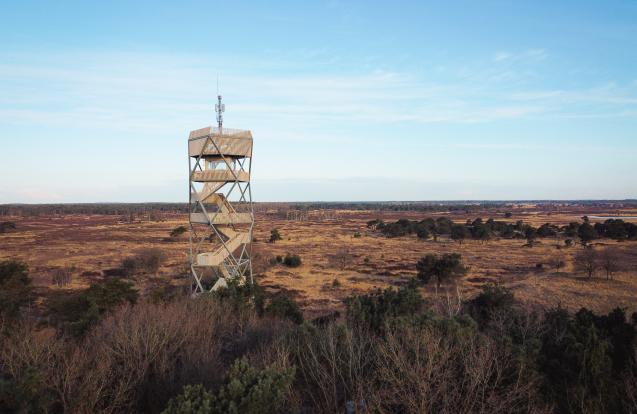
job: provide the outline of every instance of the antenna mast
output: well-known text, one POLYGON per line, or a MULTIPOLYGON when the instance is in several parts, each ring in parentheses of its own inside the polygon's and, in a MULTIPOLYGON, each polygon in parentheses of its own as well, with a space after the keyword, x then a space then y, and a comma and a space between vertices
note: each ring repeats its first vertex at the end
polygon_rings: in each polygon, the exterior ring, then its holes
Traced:
POLYGON ((215 106, 215 111, 217 114, 216 118, 217 120, 218 126, 220 133, 222 132, 223 118, 223 114, 225 111, 225 104, 222 103, 222 97, 219 93, 218 82, 218 78, 217 80, 217 94, 218 102, 215 106))

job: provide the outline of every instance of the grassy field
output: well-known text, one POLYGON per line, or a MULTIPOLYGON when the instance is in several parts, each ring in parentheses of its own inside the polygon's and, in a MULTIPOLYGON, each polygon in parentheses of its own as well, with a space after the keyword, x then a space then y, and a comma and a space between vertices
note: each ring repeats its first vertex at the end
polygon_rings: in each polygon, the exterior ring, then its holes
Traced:
MULTIPOLYGON (((560 305, 572 309, 585 307, 604 312, 618 306, 637 311, 637 241, 617 242, 607 239, 595 241, 596 248, 617 244, 624 269, 608 281, 600 270, 592 280, 574 269, 573 257, 583 247, 556 248, 565 244, 562 239, 551 238, 541 239, 533 248, 525 247, 525 240, 503 239, 486 242, 466 240, 462 245, 447 238, 423 241, 411 236, 388 238, 366 228, 366 222, 380 217, 387 223, 402 218, 418 220, 428 217, 447 216, 459 223, 478 217, 510 221, 522 220, 536 226, 547 222, 560 225, 579 220, 583 214, 602 215, 609 214, 636 215, 634 211, 611 211, 559 209, 543 210, 521 205, 509 219, 495 211, 463 213, 434 213, 355 211, 342 210, 311 214, 307 220, 287 220, 286 215, 258 212, 254 248, 254 259, 258 282, 269 292, 286 291, 300 302, 308 318, 343 308, 342 299, 352 294, 402 284, 416 274, 415 263, 426 253, 460 253, 470 272, 455 286, 444 286, 438 291, 432 286, 423 287, 425 297, 444 296, 470 298, 486 283, 497 282, 513 289, 517 297, 528 303, 548 307, 560 305), (298 253, 304 263, 295 269, 269 263, 272 257, 298 253), (279 229, 283 239, 275 243, 268 243, 270 230, 279 229), (563 260, 566 266, 558 271, 549 265, 553 259, 563 260)), ((41 298, 56 290, 85 288, 103 276, 104 270, 118 268, 124 258, 149 248, 159 248, 165 253, 166 259, 156 274, 134 276, 135 285, 144 295, 162 286, 189 287, 187 268, 187 236, 170 239, 170 230, 187 223, 187 215, 163 214, 161 222, 137 219, 131 223, 118 216, 98 215, 75 215, 2 218, 16 222, 17 229, 0 235, 0 259, 18 258, 27 262, 38 293, 41 298), (51 282, 56 268, 72 268, 72 283, 60 289, 51 282)))

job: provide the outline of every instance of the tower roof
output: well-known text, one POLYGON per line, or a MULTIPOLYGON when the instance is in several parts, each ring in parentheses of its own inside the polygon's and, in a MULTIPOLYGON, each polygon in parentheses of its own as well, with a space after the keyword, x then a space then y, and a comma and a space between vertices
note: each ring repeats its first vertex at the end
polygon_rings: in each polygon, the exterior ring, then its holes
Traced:
POLYGON ((226 128, 219 129, 218 127, 209 126, 207 127, 191 131, 189 135, 189 140, 195 140, 209 137, 210 136, 220 137, 245 138, 252 139, 251 131, 247 130, 236 129, 226 128))

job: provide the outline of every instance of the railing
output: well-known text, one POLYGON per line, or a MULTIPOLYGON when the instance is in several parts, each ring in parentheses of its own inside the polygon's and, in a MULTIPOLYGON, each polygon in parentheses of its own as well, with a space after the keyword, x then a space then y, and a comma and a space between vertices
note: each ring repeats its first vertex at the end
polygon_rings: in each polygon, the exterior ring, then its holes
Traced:
POLYGON ((206 136, 189 140, 189 152, 190 156, 195 157, 199 156, 202 152, 202 148, 206 146, 203 152, 204 155, 226 154, 233 155, 250 156, 252 151, 252 138, 249 136, 245 136, 237 135, 233 137, 224 135, 222 136, 213 136, 212 140, 214 143, 206 140, 207 134, 206 136))
POLYGON ((245 182, 249 181, 249 175, 246 171, 216 170, 206 170, 193 173, 193 181, 198 182, 231 182, 238 181, 245 182))
MULTIPOLYGON (((251 213, 231 213, 213 212, 208 214, 214 225, 244 224, 248 224, 252 222, 252 217, 251 213)), ((191 213, 191 222, 201 224, 205 224, 209 223, 209 220, 204 213, 191 213)))

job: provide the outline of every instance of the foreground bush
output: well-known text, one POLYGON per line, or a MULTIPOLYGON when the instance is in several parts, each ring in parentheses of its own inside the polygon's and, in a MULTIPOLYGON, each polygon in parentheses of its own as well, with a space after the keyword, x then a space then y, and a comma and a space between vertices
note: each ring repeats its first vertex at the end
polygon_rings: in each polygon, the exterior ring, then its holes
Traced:
POLYGON ((10 230, 15 230, 16 228, 16 226, 14 222, 6 221, 4 222, 0 222, 0 234, 7 232, 10 230))
POLYGON ((33 293, 31 284, 31 280, 28 275, 28 267, 24 262, 13 260, 9 260, 0 262, 0 320, 5 319, 11 319, 15 317, 19 314, 21 308, 31 303, 33 299, 33 293))
POLYGON ((170 400, 167 408, 161 414, 203 414, 217 412, 215 405, 215 396, 204 387, 201 385, 188 385, 183 388, 182 393, 170 400))
POLYGON ((245 312, 234 312, 230 315, 219 302, 211 299, 181 301, 173 304, 126 306, 101 323, 78 349, 66 381, 74 382, 76 386, 70 388, 68 398, 74 405, 68 412, 86 411, 91 412, 114 408, 118 411, 156 412, 164 407, 169 397, 176 394, 186 383, 195 382, 210 386, 217 385, 223 372, 224 356, 234 359, 235 352, 240 352, 246 347, 245 340, 256 341, 253 337, 255 319, 253 314, 245 312), (88 381, 84 373, 88 370, 94 373, 93 381, 88 381), (230 343, 233 347, 226 349, 230 343))
POLYGON ((171 400, 163 414, 182 414, 193 413, 228 414, 250 413, 259 414, 276 413, 284 411, 294 376, 294 368, 282 369, 274 367, 259 370, 252 366, 247 359, 243 358, 238 360, 230 367, 224 383, 216 395, 211 393, 201 386, 185 386, 182 394, 171 400))
POLYGON ((176 238, 187 232, 189 230, 184 226, 183 225, 175 228, 169 233, 169 236, 172 238, 176 238))
POLYGON ((461 255, 456 253, 445 253, 440 256, 433 254, 428 254, 419 260, 416 266, 417 272, 417 276, 423 283, 427 283, 434 279, 438 288, 442 283, 446 283, 464 276, 469 269, 463 265, 461 255))
POLYGON ((422 309, 423 302, 422 298, 414 286, 409 286, 398 290, 391 288, 365 295, 356 295, 346 299, 347 311, 347 318, 350 324, 370 329, 375 332, 380 332, 384 327, 386 321, 390 318, 401 316, 413 315, 422 309))
POLYGON ((559 412, 630 412, 622 399, 632 391, 625 386, 630 384, 622 380, 628 378, 634 380, 633 376, 637 367, 635 363, 635 349, 636 327, 627 321, 623 310, 617 309, 607 315, 599 316, 586 309, 582 309, 574 315, 570 315, 566 310, 558 308, 547 313, 544 325, 546 330, 542 338, 542 344, 539 362, 544 378, 546 394, 558 404, 559 412))
POLYGON ((289 336, 290 347, 294 363, 297 367, 297 381, 296 386, 307 409, 312 412, 323 413, 345 412, 346 403, 365 401, 378 390, 374 388, 375 380, 375 355, 376 337, 363 331, 346 326, 331 324, 322 329, 306 324, 289 336))
POLYGON ((514 294, 509 289, 497 285, 489 284, 482 287, 481 293, 467 303, 468 312, 472 317, 476 321, 483 326, 493 319, 510 311, 515 302, 514 294))
POLYGON ((272 299, 265 309, 265 314, 283 319, 287 319, 297 324, 303 323, 303 315, 300 309, 296 303, 288 297, 284 295, 278 295, 272 299))
POLYGON ((538 399, 538 386, 535 375, 519 363, 511 349, 498 346, 497 342, 469 327, 452 331, 442 330, 435 324, 403 326, 391 329, 378 345, 377 370, 374 375, 379 381, 379 389, 372 401, 378 411, 417 413, 517 413, 540 412, 544 410, 538 399))
POLYGON ((160 249, 153 248, 149 249, 145 249, 133 256, 125 258, 122 262, 121 267, 125 274, 129 276, 142 273, 155 273, 158 271, 165 259, 165 253, 160 249))
POLYGON ((92 284, 89 288, 83 291, 68 293, 58 293, 50 297, 47 302, 48 313, 52 320, 60 329, 73 336, 81 336, 106 313, 125 303, 135 303, 138 298, 138 293, 133 287, 132 283, 116 279, 107 280, 92 284))
POLYGON ((299 267, 302 263, 301 257, 295 254, 289 255, 291 254, 287 254, 283 259, 283 264, 289 267, 299 267))
POLYGON ((297 366, 298 386, 304 400, 309 402, 313 412, 331 413, 344 411, 346 405, 363 412, 420 413, 511 413, 546 412, 545 407, 540 398, 538 377, 517 359, 512 348, 503 347, 477 330, 475 324, 462 320, 450 320, 431 317, 408 319, 398 317, 395 324, 389 324, 383 335, 375 335, 366 330, 351 326, 329 325, 322 329, 305 325, 292 337, 294 361, 297 366))
POLYGON ((279 240, 282 240, 282 237, 279 232, 278 229, 272 229, 271 232, 269 240, 270 243, 274 243, 279 240))
POLYGON ((56 338, 52 330, 40 330, 32 323, 25 323, 15 326, 9 335, 0 335, 0 413, 37 413, 48 412, 51 408, 60 406, 58 395, 53 384, 54 379, 57 374, 56 370, 59 366, 60 357, 65 350, 64 343, 56 338))
POLYGON ((530 308, 516 301, 511 291, 497 286, 487 286, 482 293, 451 313, 436 313, 436 307, 421 298, 415 282, 400 289, 389 289, 346 299, 347 319, 340 321, 331 318, 317 325, 285 321, 300 311, 290 298, 273 298, 260 318, 255 292, 240 285, 219 293, 156 303, 120 301, 129 290, 96 285, 75 300, 89 298, 99 318, 90 324, 83 336, 73 337, 24 317, 0 335, 0 412, 103 413, 147 412, 151 413, 278 412, 326 413, 346 412, 413 413, 633 413, 637 407, 637 363, 635 359, 637 313, 630 320, 621 308, 602 316, 585 309, 574 314, 560 308, 547 311, 530 308))
POLYGON ((92 328, 83 339, 75 341, 57 335, 51 330, 42 331, 31 325, 25 325, 4 338, 0 346, 0 411, 88 413, 101 412, 158 412, 165 408, 169 399, 178 394, 185 384, 199 383, 212 390, 220 385, 226 368, 237 358, 268 346, 285 326, 273 319, 262 325, 251 307, 245 307, 229 312, 224 300, 211 297, 203 297, 196 300, 186 298, 172 303, 124 305, 106 317, 92 328), (33 403, 41 408, 31 411, 33 403))

